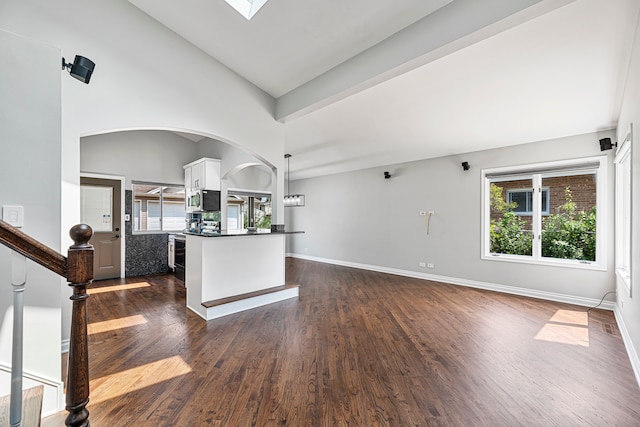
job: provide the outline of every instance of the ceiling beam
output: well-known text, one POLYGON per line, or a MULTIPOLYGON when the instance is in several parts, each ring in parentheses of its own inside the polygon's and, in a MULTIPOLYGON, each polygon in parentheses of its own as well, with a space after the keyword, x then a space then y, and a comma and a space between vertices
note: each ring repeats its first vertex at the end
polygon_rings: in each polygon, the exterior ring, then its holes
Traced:
POLYGON ((355 56, 277 99, 275 115, 276 119, 284 123, 307 114, 431 62, 532 19, 571 3, 576 0, 456 0, 355 56))

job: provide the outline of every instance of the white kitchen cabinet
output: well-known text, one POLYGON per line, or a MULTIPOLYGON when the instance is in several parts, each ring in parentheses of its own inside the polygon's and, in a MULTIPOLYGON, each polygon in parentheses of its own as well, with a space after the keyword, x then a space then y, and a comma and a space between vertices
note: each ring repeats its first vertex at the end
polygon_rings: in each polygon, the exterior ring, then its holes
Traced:
POLYGON ((192 186, 192 168, 189 166, 184 166, 185 180, 185 188, 188 192, 193 189, 192 186))
POLYGON ((184 166, 185 174, 185 188, 188 190, 220 190, 220 159, 203 158, 184 166))

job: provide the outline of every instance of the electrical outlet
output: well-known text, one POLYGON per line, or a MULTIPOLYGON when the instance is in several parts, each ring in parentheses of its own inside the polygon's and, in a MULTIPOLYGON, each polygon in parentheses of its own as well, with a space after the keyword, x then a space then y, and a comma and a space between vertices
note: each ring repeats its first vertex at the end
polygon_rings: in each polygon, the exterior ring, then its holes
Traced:
POLYGON ((421 267, 426 267, 426 263, 422 262, 420 262, 419 265, 421 267))
POLYGON ((432 269, 436 267, 435 266, 433 263, 428 263, 427 265, 427 269, 428 268, 432 269))
POLYGON ((426 216, 426 211, 420 211, 419 214, 421 216, 426 216))

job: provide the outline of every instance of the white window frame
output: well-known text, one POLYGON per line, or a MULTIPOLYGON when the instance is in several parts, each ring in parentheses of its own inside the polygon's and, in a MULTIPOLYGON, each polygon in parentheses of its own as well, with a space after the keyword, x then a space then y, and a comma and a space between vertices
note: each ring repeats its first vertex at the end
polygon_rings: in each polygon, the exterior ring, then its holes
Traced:
POLYGON ((615 168, 615 267, 617 282, 623 285, 621 291, 632 298, 631 264, 632 254, 631 255, 632 223, 632 163, 631 149, 632 137, 632 128, 630 128, 623 142, 618 148, 614 162, 615 168))
MULTIPOLYGON (((585 158, 523 165, 486 169, 481 170, 482 200, 482 250, 481 259, 485 260, 523 263, 606 271, 606 246, 605 231, 608 209, 606 204, 607 196, 606 178, 607 174, 607 156, 597 156, 585 158), (525 179, 532 179, 532 185, 534 189, 541 188, 543 175, 550 173, 564 172, 568 175, 578 174, 584 170, 595 171, 596 179, 596 204, 597 208, 596 227, 596 260, 592 261, 561 259, 542 257, 539 237, 542 226, 541 215, 533 214, 533 231, 534 229, 532 256, 491 253, 489 232, 490 228, 490 203, 489 198, 491 182, 525 179)), ((541 195, 540 191, 534 191, 533 208, 534 212, 538 212, 541 201, 541 195)))

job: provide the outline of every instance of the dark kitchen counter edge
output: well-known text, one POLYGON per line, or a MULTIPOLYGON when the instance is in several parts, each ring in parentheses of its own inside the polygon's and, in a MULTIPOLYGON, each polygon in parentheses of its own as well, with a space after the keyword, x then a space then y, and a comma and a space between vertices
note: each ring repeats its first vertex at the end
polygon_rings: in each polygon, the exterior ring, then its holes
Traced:
POLYGON ((277 232, 273 232, 269 230, 265 231, 250 231, 244 230, 239 232, 235 231, 227 232, 229 231, 221 231, 213 233, 197 233, 188 231, 184 231, 184 235, 189 235, 201 237, 226 237, 249 236, 278 235, 300 234, 304 234, 304 231, 293 231, 277 232))

